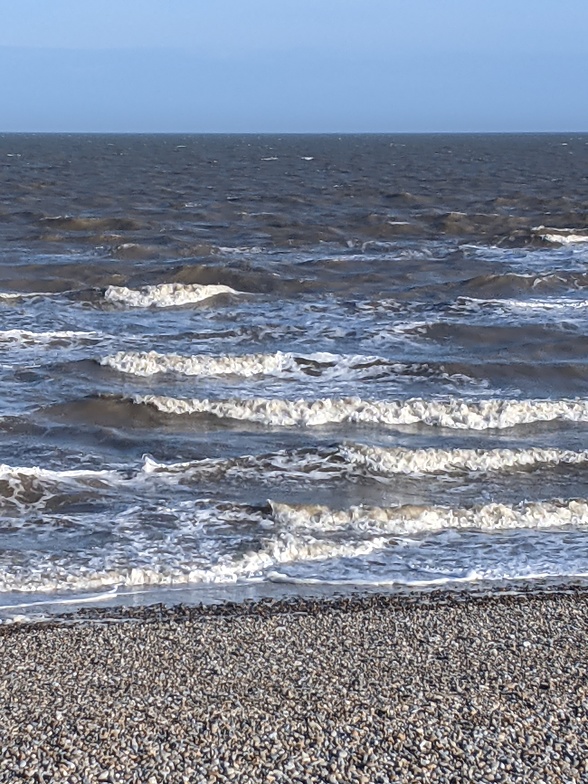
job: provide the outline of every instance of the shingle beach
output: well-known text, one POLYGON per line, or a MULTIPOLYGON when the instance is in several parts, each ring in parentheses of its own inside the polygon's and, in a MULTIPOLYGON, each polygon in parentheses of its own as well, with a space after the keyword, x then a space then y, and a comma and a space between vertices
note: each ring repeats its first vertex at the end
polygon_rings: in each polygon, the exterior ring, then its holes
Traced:
POLYGON ((375 596, 331 600, 268 601, 212 608, 164 607, 97 612, 58 624, 15 625, 0 627, 0 781, 54 782, 347 782, 588 782, 588 593, 572 592, 470 599, 450 595, 414 600, 375 596))

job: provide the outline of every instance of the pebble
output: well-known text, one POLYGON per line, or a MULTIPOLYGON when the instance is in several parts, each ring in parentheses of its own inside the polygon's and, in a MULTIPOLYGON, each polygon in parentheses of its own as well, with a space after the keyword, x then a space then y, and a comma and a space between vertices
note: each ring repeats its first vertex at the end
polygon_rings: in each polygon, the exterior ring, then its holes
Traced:
POLYGON ((51 782, 310 782, 335 784, 353 782, 509 782, 588 782, 588 665, 585 655, 588 626, 588 595, 579 590, 545 595, 500 596, 472 599, 437 597, 415 600, 373 596, 333 600, 266 601, 209 608, 146 608, 115 611, 107 620, 100 612, 81 614, 58 623, 0 626, 0 783, 29 780, 51 782))

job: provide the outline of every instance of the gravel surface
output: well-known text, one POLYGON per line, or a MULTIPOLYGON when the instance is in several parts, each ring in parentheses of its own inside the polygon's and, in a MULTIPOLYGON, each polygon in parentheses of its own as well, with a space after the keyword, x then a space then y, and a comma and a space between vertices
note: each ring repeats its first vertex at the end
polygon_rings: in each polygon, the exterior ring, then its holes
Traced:
POLYGON ((461 600, 449 597, 414 601, 375 596, 331 601, 266 601, 251 605, 227 605, 216 608, 161 608, 87 614, 59 624, 0 627, 0 781, 93 782, 367 782, 588 782, 588 700, 587 661, 588 595, 579 592, 461 600))

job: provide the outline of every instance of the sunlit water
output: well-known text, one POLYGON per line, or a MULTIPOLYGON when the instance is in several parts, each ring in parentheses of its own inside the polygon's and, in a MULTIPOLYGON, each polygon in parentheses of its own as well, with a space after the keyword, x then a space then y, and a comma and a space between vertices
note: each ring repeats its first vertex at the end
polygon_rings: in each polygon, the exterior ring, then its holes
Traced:
POLYGON ((0 606, 19 610, 41 603, 130 595, 148 603, 178 592, 195 602, 231 587, 233 597, 250 594, 252 587, 330 592, 352 587, 408 590, 439 586, 485 587, 536 580, 575 581, 588 574, 588 301, 587 136, 412 136, 186 137, 3 135, 0 142, 4 189, 0 195, 0 527, 0 606))

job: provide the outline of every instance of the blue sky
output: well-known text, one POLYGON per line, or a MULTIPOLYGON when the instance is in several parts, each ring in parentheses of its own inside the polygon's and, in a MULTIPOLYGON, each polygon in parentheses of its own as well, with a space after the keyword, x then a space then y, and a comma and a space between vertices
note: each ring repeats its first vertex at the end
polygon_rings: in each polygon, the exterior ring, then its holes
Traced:
POLYGON ((351 132, 588 131, 588 0, 0 0, 0 131, 136 132, 351 132))

